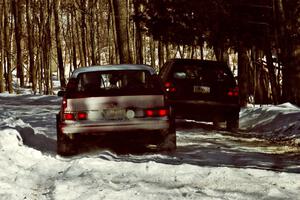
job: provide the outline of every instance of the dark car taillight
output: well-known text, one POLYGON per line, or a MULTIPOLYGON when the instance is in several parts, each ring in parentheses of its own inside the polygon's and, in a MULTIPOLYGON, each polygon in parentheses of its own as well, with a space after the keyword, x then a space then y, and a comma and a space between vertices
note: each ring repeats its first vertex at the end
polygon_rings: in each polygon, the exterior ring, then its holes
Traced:
POLYGON ((227 94, 228 96, 232 96, 236 97, 239 96, 239 88, 237 87, 233 88, 229 88, 229 90, 227 94))
POLYGON ((168 92, 172 92, 170 93, 175 92, 176 92, 176 88, 174 86, 171 82, 165 82, 164 87, 165 87, 165 91, 168 92))
POLYGON ((145 116, 148 117, 163 117, 168 116, 168 109, 164 108, 160 108, 162 109, 146 109, 145 112, 145 116))

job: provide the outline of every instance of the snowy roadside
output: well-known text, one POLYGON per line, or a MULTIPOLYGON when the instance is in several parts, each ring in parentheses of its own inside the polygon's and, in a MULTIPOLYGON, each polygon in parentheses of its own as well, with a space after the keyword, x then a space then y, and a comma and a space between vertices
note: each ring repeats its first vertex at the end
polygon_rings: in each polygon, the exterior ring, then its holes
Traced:
POLYGON ((251 136, 265 139, 269 141, 278 143, 282 143, 295 146, 300 146, 300 108, 288 103, 278 105, 274 106, 269 105, 261 106, 250 106, 241 110, 240 115, 240 129, 244 130, 243 133, 251 136))
POLYGON ((118 156, 108 152, 103 152, 101 157, 97 156, 78 156, 71 158, 62 158, 58 156, 51 156, 43 154, 41 152, 23 145, 17 131, 13 129, 5 129, 0 131, 0 195, 2 200, 37 199, 124 199, 244 199, 299 199, 300 181, 299 183, 300 174, 276 172, 254 169, 243 169, 223 167, 202 167, 188 164, 174 165, 157 163, 152 161, 147 162, 137 163, 113 159, 118 156))

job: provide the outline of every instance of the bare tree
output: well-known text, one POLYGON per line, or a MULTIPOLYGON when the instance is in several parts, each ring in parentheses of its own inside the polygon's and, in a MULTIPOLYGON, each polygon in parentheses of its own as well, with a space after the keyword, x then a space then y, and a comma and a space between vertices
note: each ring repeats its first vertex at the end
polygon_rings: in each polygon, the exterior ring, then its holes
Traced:
POLYGON ((130 51, 129 42, 129 34, 127 14, 128 7, 127 6, 127 0, 112 0, 112 7, 114 11, 114 17, 116 33, 116 39, 118 47, 118 53, 120 57, 119 63, 131 63, 132 61, 132 56, 130 51))
POLYGON ((65 77, 65 71, 63 61, 62 51, 61 38, 60 23, 59 25, 60 19, 59 21, 59 16, 58 12, 59 12, 58 8, 60 3, 60 0, 54 0, 53 2, 54 6, 53 10, 54 14, 55 29, 56 47, 57 52, 58 66, 60 83, 62 88, 65 88, 66 84, 65 77))
MULTIPOLYGON (((0 31, 0 93, 4 92, 5 91, 4 88, 4 69, 3 71, 4 64, 3 59, 4 61, 3 43, 3 33, 4 32, 0 31)), ((4 6, 3 7, 3 2, 1 2, 0 5, 1 5, 0 12, 0 30, 4 29, 3 28, 4 14, 3 10, 4 6)))
POLYGON ((36 77, 36 67, 34 61, 34 55, 33 44, 33 40, 34 26, 32 26, 32 22, 33 18, 30 16, 31 2, 30 0, 26 0, 26 14, 27 32, 27 46, 28 50, 29 68, 29 80, 32 84, 32 89, 35 94, 37 88, 36 86, 37 82, 36 77))
POLYGON ((80 28, 81 32, 81 44, 83 60, 82 59, 83 63, 80 63, 84 66, 87 66, 87 56, 86 35, 86 1, 84 0, 80 0, 81 19, 81 24, 80 28))
POLYGON ((238 53, 238 68, 238 79, 240 98, 240 105, 242 106, 246 106, 248 101, 248 97, 249 93, 248 88, 248 76, 249 60, 247 54, 247 49, 244 45, 240 40, 239 44, 238 53))
POLYGON ((12 82, 12 78, 11 59, 11 41, 9 38, 10 32, 11 26, 10 28, 9 13, 9 9, 10 5, 9 1, 4 0, 3 8, 4 16, 4 23, 3 27, 4 31, 4 41, 5 61, 6 59, 5 63, 6 69, 5 67, 6 73, 5 71, 6 87, 8 88, 6 88, 11 94, 13 91, 12 82))
POLYGON ((24 85, 24 70, 23 66, 22 49, 21 45, 22 43, 22 19, 23 11, 21 3, 21 0, 13 0, 11 1, 12 5, 12 11, 14 16, 15 34, 16 49, 17 57, 16 67, 17 69, 17 76, 20 80, 20 86, 23 87, 24 85))
POLYGON ((140 15, 141 10, 141 6, 137 3, 134 2, 136 1, 133 1, 135 14, 136 15, 135 26, 135 34, 136 58, 136 63, 142 64, 144 62, 143 47, 143 37, 141 27, 141 22, 139 18, 141 14, 140 15))

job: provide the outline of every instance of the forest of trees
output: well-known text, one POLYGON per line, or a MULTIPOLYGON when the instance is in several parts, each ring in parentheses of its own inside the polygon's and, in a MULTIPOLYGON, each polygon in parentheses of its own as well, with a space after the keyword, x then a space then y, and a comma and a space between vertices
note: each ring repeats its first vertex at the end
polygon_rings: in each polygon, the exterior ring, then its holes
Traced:
POLYGON ((53 94, 53 81, 56 74, 63 89, 66 85, 70 72, 77 68, 92 65, 127 63, 142 63, 151 65, 158 70, 166 60, 175 57, 201 59, 211 59, 228 62, 234 70, 238 70, 237 79, 240 91, 240 101, 242 106, 251 101, 259 104, 289 102, 300 105, 300 0, 151 0, 0 0, 0 93, 5 92, 14 93, 13 77, 17 78, 17 84, 21 87, 27 87, 32 89, 33 93, 46 94, 53 94))

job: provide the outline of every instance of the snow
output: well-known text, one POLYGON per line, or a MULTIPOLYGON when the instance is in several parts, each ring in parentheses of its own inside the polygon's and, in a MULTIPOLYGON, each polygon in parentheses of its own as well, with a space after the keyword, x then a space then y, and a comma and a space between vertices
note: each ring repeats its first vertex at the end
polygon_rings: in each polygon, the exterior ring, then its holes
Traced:
POLYGON ((247 107, 241 111, 240 115, 240 125, 241 129, 251 130, 255 135, 260 135, 260 137, 264 137, 268 139, 280 141, 286 141, 295 145, 300 146, 300 113, 299 115, 300 110, 299 108, 289 103, 286 103, 275 106, 247 107), (265 133, 262 136, 261 133, 265 133))
POLYGON ((300 163, 297 161, 283 170, 276 169, 272 170, 267 166, 269 162, 267 155, 274 154, 274 158, 285 159, 286 151, 291 151, 299 157, 299 153, 300 123, 300 109, 292 104, 287 103, 276 106, 249 106, 240 112, 240 124, 242 131, 238 134, 244 134, 248 137, 241 139, 242 135, 235 136, 223 130, 218 131, 204 128, 207 127, 196 122, 189 122, 186 128, 182 126, 177 130, 179 151, 174 154, 162 154, 150 152, 143 154, 126 153, 121 155, 109 150, 101 149, 90 152, 84 152, 71 157, 62 157, 55 154, 56 148, 55 113, 58 112, 60 99, 54 96, 36 96, 28 94, 18 95, 0 94, 0 200, 39 199, 77 200, 82 199, 116 199, 205 199, 300 199, 300 163), (259 148, 260 142, 265 139, 271 141, 287 141, 290 146, 267 146, 259 148), (259 159, 260 165, 254 165, 252 160, 248 160, 250 154, 256 154, 255 158, 259 159), (238 150, 243 153, 234 161, 229 154, 238 150), (232 141, 226 145, 221 146, 221 140, 227 140, 232 141), (241 147, 240 141, 251 144, 241 147), (193 159, 195 154, 199 160, 193 159), (281 148, 278 154, 277 148, 281 148), (219 164, 213 163, 218 160, 219 164), (213 145, 212 141, 217 144, 213 145))

